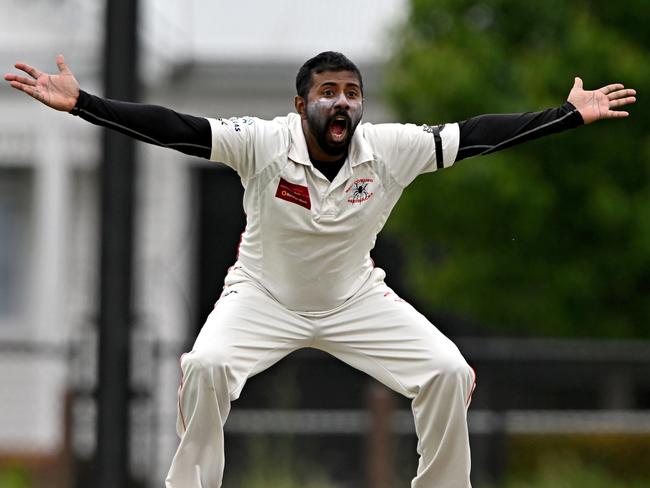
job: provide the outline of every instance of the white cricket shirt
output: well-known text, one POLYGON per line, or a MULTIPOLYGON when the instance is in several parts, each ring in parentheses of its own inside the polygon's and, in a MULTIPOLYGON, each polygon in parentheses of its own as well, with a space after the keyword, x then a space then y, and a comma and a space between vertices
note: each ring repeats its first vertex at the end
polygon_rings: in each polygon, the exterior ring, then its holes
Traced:
POLYGON ((446 124, 438 134, 438 154, 442 153, 442 161, 437 161, 433 127, 408 124, 359 124, 352 138, 348 157, 334 180, 330 182, 310 162, 299 114, 292 113, 269 121, 248 117, 228 119, 209 119, 212 132, 211 160, 225 163, 237 171, 245 189, 243 204, 247 221, 239 249, 236 266, 290 310, 301 312, 327 311, 338 307, 355 294, 367 279, 374 265, 370 257, 376 238, 405 187, 418 175, 453 165, 459 146, 458 124, 446 124))

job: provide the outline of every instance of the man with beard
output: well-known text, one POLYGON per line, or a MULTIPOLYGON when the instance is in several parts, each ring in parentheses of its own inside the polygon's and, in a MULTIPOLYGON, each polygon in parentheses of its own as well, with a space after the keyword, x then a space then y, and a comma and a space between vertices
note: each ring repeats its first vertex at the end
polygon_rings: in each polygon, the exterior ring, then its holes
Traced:
POLYGON ((254 118, 212 119, 180 114, 166 108, 101 99, 82 91, 61 55, 56 58, 60 73, 51 76, 23 63, 15 66, 31 76, 5 75, 10 84, 47 105, 144 141, 227 164, 237 171, 245 188, 244 207, 247 218, 237 261, 226 276, 224 290, 190 351, 182 357, 177 426, 181 440, 167 478, 167 488, 219 488, 224 466, 223 429, 232 401, 239 397, 246 380, 300 347, 313 347, 327 352, 411 399, 420 458, 412 488, 470 487, 470 457, 466 416, 476 377, 454 344, 384 283, 384 272, 373 264, 369 254, 378 234, 405 187, 418 175, 451 166, 456 161, 598 120, 628 116, 627 112, 611 110, 635 102, 635 92, 616 83, 594 91, 585 91, 578 77, 563 106, 534 113, 478 116, 461 122, 435 126, 404 124, 360 124, 363 111, 363 82, 358 68, 341 53, 324 52, 307 61, 297 72, 295 113, 269 121, 254 118))

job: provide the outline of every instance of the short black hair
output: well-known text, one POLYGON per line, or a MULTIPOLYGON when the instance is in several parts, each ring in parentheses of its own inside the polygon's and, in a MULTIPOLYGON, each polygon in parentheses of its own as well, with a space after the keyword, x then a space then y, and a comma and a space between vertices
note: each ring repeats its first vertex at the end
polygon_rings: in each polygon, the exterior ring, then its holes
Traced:
POLYGON ((305 62, 299 70, 296 77, 296 91, 299 96, 306 99, 312 83, 312 73, 321 73, 327 71, 350 71, 355 73, 359 80, 361 90, 363 93, 363 83, 361 73, 355 64, 342 53, 330 51, 325 51, 313 57, 305 62))

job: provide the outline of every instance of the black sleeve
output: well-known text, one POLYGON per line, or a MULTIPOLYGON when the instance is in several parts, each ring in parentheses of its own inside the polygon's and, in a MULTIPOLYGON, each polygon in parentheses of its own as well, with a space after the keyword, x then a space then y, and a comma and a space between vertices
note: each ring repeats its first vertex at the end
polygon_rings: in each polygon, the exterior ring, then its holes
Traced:
POLYGON ((459 123, 460 132, 459 147, 456 161, 478 155, 484 155, 550 134, 576 127, 583 124, 583 120, 577 109, 569 102, 565 102, 562 106, 537 112, 514 114, 482 115, 468 119, 459 123))
POLYGON ((70 113, 94 124, 113 129, 138 140, 160 146, 174 149, 190 155, 209 159, 211 152, 211 128, 207 119, 190 115, 178 113, 172 110, 159 106, 124 102, 101 98, 81 91, 77 103, 70 113))

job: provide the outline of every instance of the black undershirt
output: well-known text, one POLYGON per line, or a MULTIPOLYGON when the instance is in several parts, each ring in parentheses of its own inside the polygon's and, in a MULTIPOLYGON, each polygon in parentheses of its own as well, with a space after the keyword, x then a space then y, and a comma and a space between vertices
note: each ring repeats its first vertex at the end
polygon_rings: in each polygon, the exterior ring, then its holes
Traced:
POLYGON ((322 161, 316 160, 312 158, 310 159, 314 167, 320 171, 330 182, 333 181, 336 176, 342 167, 347 157, 347 152, 339 159, 335 161, 322 161))
POLYGON ((212 139, 210 124, 206 118, 179 113, 167 108, 160 106, 119 101, 98 97, 87 93, 81 90, 77 103, 70 113, 94 124, 110 128, 141 141, 164 147, 172 148, 184 153, 209 159, 211 154, 212 139))
POLYGON ((478 155, 486 155, 531 140, 577 127, 584 124, 582 117, 576 108, 567 100, 562 106, 537 112, 481 115, 459 122, 460 134, 459 149, 456 157, 456 161, 478 155))
MULTIPOLYGON (((212 141, 211 128, 207 118, 179 113, 161 106, 123 102, 102 98, 80 91, 77 103, 70 113, 94 124, 110 128, 144 142, 174 149, 187 154, 209 159, 211 154, 212 141)), ((584 124, 581 115, 571 103, 565 102, 562 106, 541 111, 515 114, 492 114, 473 117, 459 123, 460 135, 458 152, 456 161, 474 156, 487 154, 550 134, 563 131, 584 124)), ((312 161, 313 165, 327 178, 332 181, 344 163, 344 156, 340 160, 333 162, 312 161)))

